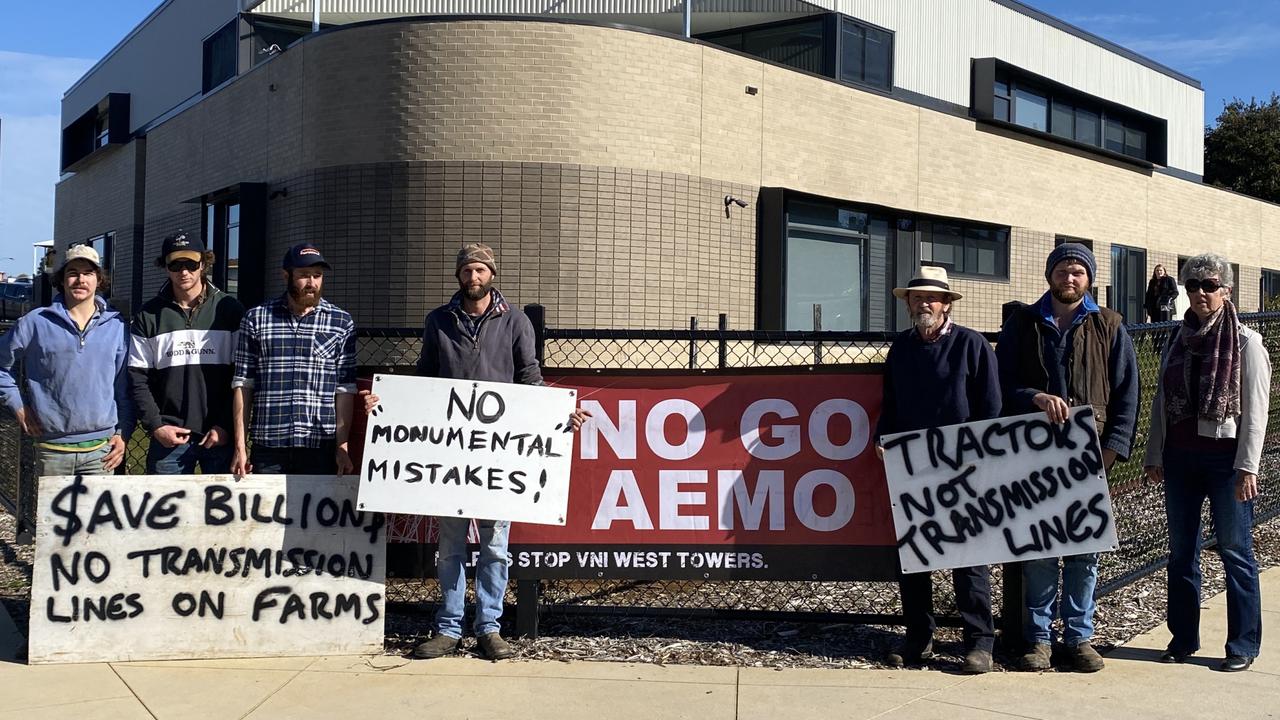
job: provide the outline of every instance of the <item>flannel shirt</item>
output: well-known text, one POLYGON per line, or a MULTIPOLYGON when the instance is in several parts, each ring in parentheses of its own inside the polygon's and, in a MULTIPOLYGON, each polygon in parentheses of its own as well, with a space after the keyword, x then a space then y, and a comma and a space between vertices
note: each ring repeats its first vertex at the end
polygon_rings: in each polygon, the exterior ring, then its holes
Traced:
POLYGON ((313 311, 300 317, 292 315, 285 297, 281 296, 246 312, 240 326, 232 387, 246 387, 253 390, 253 414, 249 437, 256 444, 271 447, 317 447, 336 438, 335 394, 356 392, 356 334, 352 316, 323 298, 313 311))

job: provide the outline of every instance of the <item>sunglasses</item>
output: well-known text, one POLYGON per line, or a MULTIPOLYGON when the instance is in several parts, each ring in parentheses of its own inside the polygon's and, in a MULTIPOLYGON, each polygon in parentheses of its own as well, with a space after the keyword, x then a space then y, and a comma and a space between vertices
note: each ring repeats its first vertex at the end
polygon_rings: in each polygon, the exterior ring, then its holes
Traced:
POLYGON ((167 263, 167 269, 171 272, 179 272, 184 270, 190 272, 195 272, 200 268, 200 264, 196 261, 188 259, 179 259, 167 263))
POLYGON ((1189 293, 1202 290, 1207 294, 1211 294, 1216 292, 1224 286, 1218 280, 1212 279, 1187 279, 1184 284, 1186 289, 1189 293))

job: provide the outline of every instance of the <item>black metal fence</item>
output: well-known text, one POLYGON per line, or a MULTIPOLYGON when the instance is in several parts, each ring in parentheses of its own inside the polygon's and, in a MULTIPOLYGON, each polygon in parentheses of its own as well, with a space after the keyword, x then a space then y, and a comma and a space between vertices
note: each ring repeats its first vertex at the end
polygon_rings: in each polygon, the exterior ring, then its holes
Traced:
MULTIPOLYGON (((717 328, 670 330, 578 330, 546 328, 540 306, 528 307, 538 333, 539 355, 548 374, 614 369, 647 370, 757 368, 882 362, 894 333, 728 331, 723 316, 717 328)), ((522 582, 508 600, 537 603, 542 612, 758 616, 891 622, 901 612, 896 587, 891 583, 857 582, 544 580, 522 582)), ((1115 466, 1109 480, 1121 549, 1103 556, 1098 594, 1103 596, 1163 566, 1168 557, 1162 488, 1144 482, 1142 464, 1161 347, 1175 323, 1128 326, 1140 360, 1141 398, 1137 439, 1132 458, 1115 466)), ((10 416, 0 421, 0 501, 19 519, 19 540, 29 540, 35 523, 33 453, 10 416)), ((358 358, 362 373, 412 373, 421 348, 420 329, 362 330, 358 358)), ((1260 478, 1263 491, 1254 515, 1259 523, 1280 514, 1280 495, 1269 488, 1280 473, 1280 386, 1273 377, 1270 419, 1260 478)), ((388 579, 387 598, 393 602, 426 603, 439 597, 434 581, 419 577, 388 579)), ((1244 315, 1240 319, 1262 335, 1274 368, 1280 368, 1280 312, 1244 315)), ((131 441, 125 472, 141 473, 145 464, 147 438, 139 430, 131 441)), ((949 615, 953 610, 946 582, 938 584, 939 614, 949 615)), ((993 606, 1001 606, 1001 570, 995 569, 993 606)), ((1206 535, 1213 536, 1206 512, 1206 535)))

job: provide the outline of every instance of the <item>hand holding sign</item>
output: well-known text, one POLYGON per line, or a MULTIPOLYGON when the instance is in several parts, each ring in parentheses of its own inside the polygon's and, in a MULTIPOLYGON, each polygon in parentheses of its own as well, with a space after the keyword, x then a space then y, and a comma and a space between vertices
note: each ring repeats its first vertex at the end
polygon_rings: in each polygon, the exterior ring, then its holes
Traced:
POLYGON ((374 391, 363 395, 368 417, 360 493, 361 509, 562 525, 565 521, 573 435, 567 434, 587 413, 573 413, 577 393, 573 390, 514 384, 383 375, 374 377, 374 391))

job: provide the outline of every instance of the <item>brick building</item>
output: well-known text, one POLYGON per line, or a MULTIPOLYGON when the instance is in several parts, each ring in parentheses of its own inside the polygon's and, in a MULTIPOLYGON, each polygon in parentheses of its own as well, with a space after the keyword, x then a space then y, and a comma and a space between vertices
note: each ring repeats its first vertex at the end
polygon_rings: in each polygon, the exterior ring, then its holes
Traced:
POLYGON ((529 15, 415 15, 410 12, 473 11, 485 2, 362 0, 313 18, 311 0, 167 0, 68 91, 63 101, 63 177, 56 190, 56 246, 90 242, 109 252, 114 304, 128 311, 154 293, 164 277, 151 263, 166 233, 200 230, 222 260, 215 280, 251 303, 281 291, 277 260, 292 242, 315 241, 336 266, 325 293, 368 327, 412 326, 453 292, 452 256, 460 242, 486 241, 499 250, 500 287, 515 303, 543 302, 554 327, 669 328, 727 313, 734 328, 808 329, 819 303, 825 329, 894 329, 906 321, 888 291, 924 262, 946 265, 968 298, 956 308, 960 322, 995 330, 1003 301, 1034 298, 1044 290, 1042 259, 1064 237, 1090 242, 1099 260, 1099 300, 1138 322, 1146 280, 1157 262, 1174 269, 1181 257, 1212 248, 1239 265, 1236 298, 1244 311, 1280 290, 1280 207, 1202 185, 1203 91, 1195 80, 1012 0, 715 0, 693 6, 691 39, 680 35, 680 11, 637 0, 565 4, 572 14, 541 15, 525 0, 493 6, 529 15))

